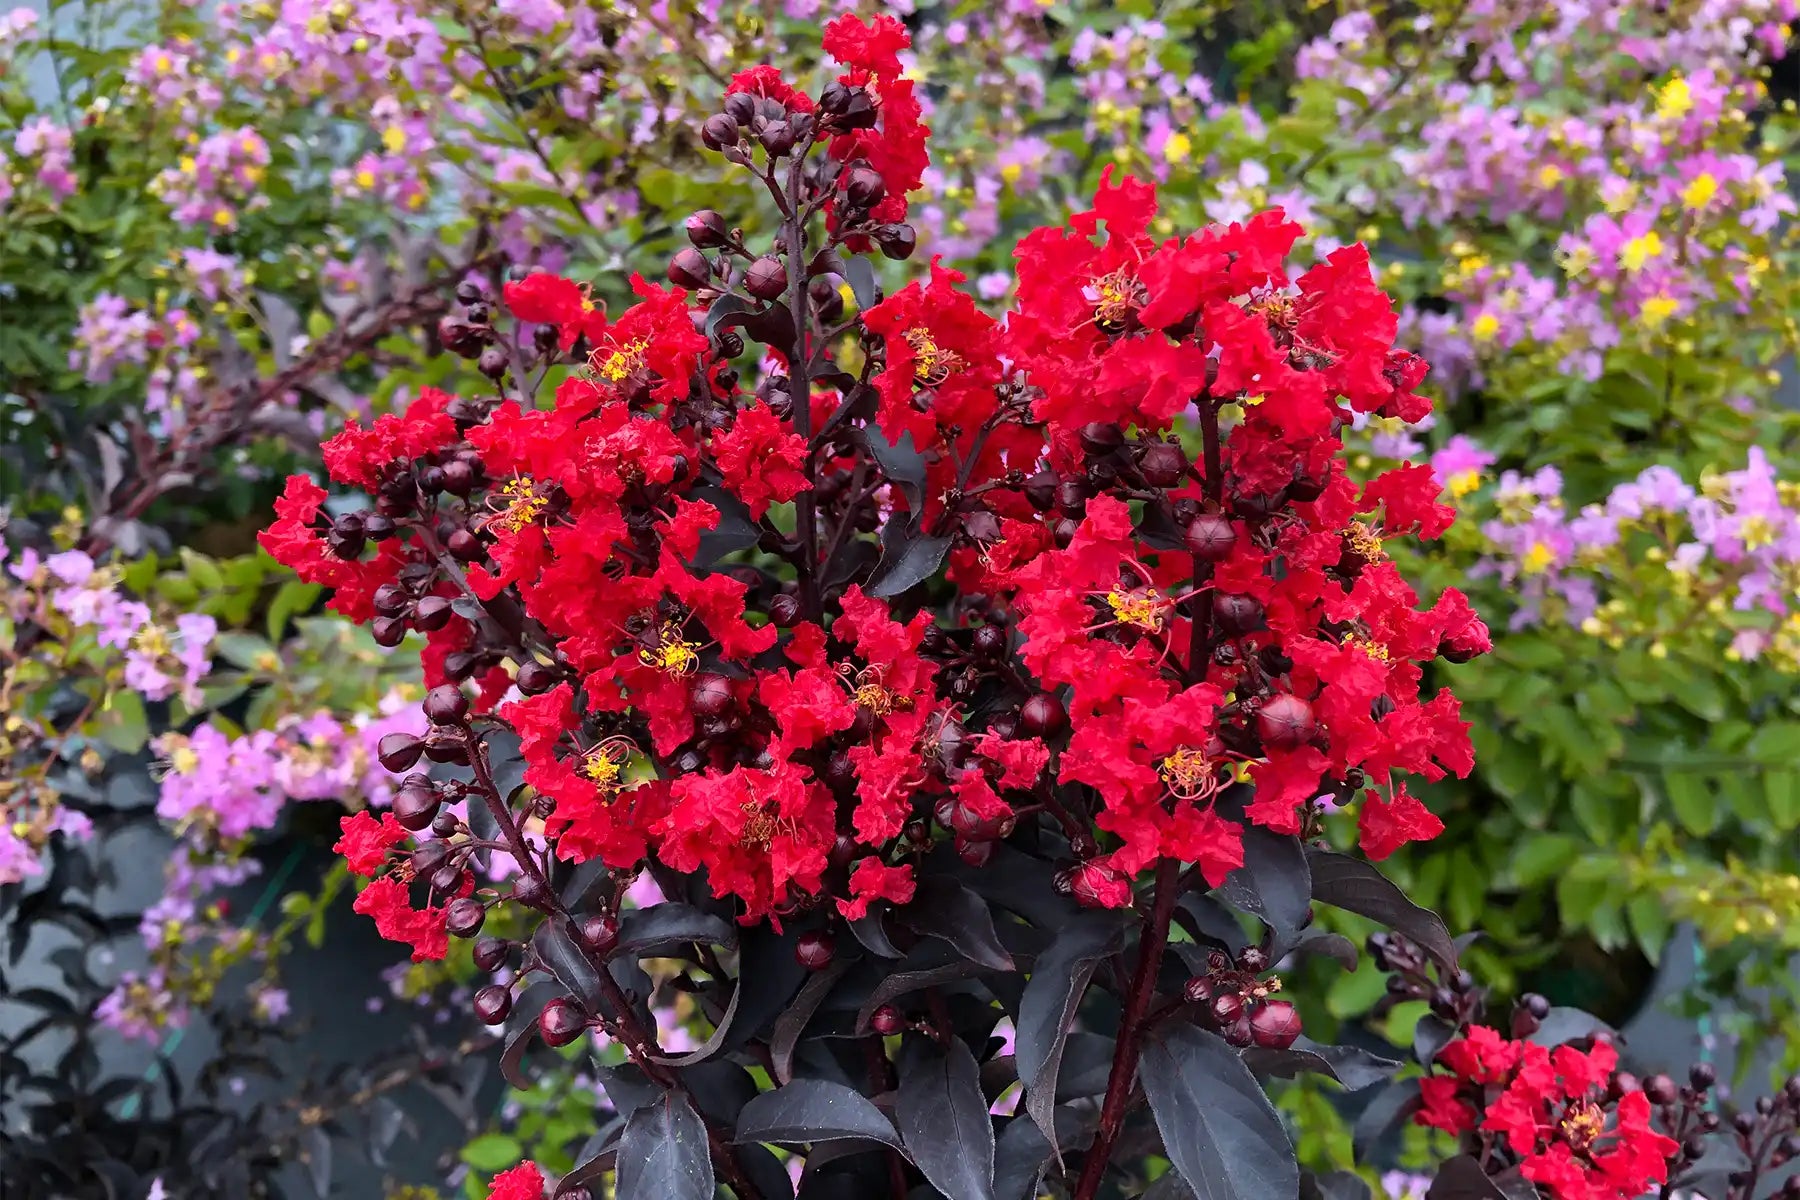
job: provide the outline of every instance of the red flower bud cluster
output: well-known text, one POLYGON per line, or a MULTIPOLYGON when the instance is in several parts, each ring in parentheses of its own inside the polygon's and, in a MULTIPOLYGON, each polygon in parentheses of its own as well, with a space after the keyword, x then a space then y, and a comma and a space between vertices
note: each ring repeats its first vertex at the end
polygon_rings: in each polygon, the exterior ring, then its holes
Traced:
POLYGON ((1652 1127, 1652 1097, 1631 1078, 1616 1071, 1618 1054, 1608 1040, 1596 1040, 1586 1052, 1566 1044, 1550 1049, 1533 1042, 1508 1040, 1487 1026, 1471 1026, 1439 1053, 1436 1062, 1447 1071, 1420 1080, 1422 1106, 1414 1118, 1418 1124, 1460 1135, 1479 1129, 1518 1159, 1520 1173, 1556 1200, 1631 1200, 1666 1182, 1670 1163, 1682 1153, 1680 1144, 1652 1127))
MULTIPOLYGON (((1442 534, 1453 516, 1423 464, 1356 482, 1341 461, 1339 432, 1354 412, 1419 420, 1424 362, 1393 347, 1396 319, 1361 247, 1341 248, 1296 276, 1286 266, 1301 229, 1278 213, 1158 241, 1151 185, 1108 176, 1090 210, 1021 240, 1016 310, 995 321, 940 267, 847 320, 839 283, 869 244, 902 259, 913 246, 903 215, 925 165, 925 128, 896 56, 907 34, 881 16, 832 22, 825 43, 846 72, 810 97, 767 67, 738 76, 702 139, 770 185, 783 226, 763 253, 712 211, 694 214, 667 288, 633 277, 636 302, 614 317, 579 283, 539 273, 505 285, 504 308, 542 336, 469 340, 468 352, 534 345, 544 368, 574 363, 548 407, 532 403, 521 371, 483 361, 499 395, 455 400, 436 392, 326 446, 331 478, 369 493, 370 508, 332 519, 317 484, 295 476, 263 544, 387 644, 422 631, 428 685, 472 688, 469 706, 434 690, 432 734, 411 755, 483 769, 482 736, 498 724, 517 734, 527 788, 507 797, 565 860, 700 873, 750 921, 830 903, 847 919, 913 898, 914 868, 940 840, 977 868, 1025 823, 1068 844, 1061 886, 1089 906, 1127 906, 1145 869, 1175 859, 1216 885, 1241 862, 1245 822, 1285 834, 1318 832, 1330 801, 1357 804, 1361 847, 1376 859, 1442 828, 1405 783, 1469 771, 1472 750, 1453 695, 1424 688, 1424 664, 1486 650, 1486 630, 1454 589, 1424 611, 1383 546, 1442 534), (768 349, 754 388, 739 386, 749 337, 768 349), (1255 784, 1247 809, 1214 802, 1234 779, 1255 784)), ((359 817, 340 845, 359 870, 376 870, 405 829, 359 817)), ((414 931, 395 907, 391 875, 366 909, 428 955, 444 922, 414 931)), ((465 853, 450 849, 427 877, 439 901, 466 887, 465 853)), ((460 828, 427 786, 409 807, 405 827, 460 828)), ((1292 1040, 1283 1006, 1257 1040, 1292 1040)))

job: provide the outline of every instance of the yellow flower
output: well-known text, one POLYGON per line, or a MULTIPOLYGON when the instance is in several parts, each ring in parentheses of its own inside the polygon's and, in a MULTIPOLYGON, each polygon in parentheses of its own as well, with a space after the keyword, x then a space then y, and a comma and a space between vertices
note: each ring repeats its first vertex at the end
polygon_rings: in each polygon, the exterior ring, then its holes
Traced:
POLYGON ((1022 165, 1017 163, 1009 163, 1001 167, 1000 172, 1002 179, 1009 185, 1015 184, 1022 174, 1022 165))
POLYGON ((1682 200, 1685 207, 1690 210, 1697 211, 1705 207, 1718 192, 1718 182, 1712 174, 1703 172, 1692 180, 1682 192, 1682 200))
POLYGON ((1470 468, 1452 474, 1448 480, 1448 488, 1454 498, 1461 499, 1474 491, 1481 485, 1480 471, 1470 468))
POLYGON ((1545 164, 1538 173, 1538 179, 1540 186, 1546 189, 1555 188, 1565 177, 1564 172, 1555 164, 1545 164))
POLYGON ((1496 316, 1490 313, 1483 313, 1473 321, 1470 331, 1474 339, 1481 342, 1491 341, 1498 333, 1500 324, 1496 316))
POLYGON ((355 176, 355 181, 360 188, 367 190, 373 188, 376 182, 374 173, 366 168, 358 170, 355 176))
POLYGON ((1634 272, 1642 269, 1649 260, 1659 257, 1663 252, 1663 244, 1658 233, 1653 230, 1630 240, 1619 250, 1619 263, 1627 272, 1634 272))
POLYGON ((1192 141, 1186 134, 1179 132, 1170 134, 1164 145, 1162 153, 1165 161, 1172 164, 1184 161, 1192 154, 1192 141))
POLYGON ((1679 306, 1676 300, 1666 295, 1659 294, 1644 301, 1639 314, 1640 323, 1652 330, 1660 328, 1677 310, 1679 306))
POLYGON ((214 224, 222 228, 230 228, 234 223, 234 215, 230 209, 222 207, 215 211, 212 218, 214 224))
POLYGON ((1543 542, 1535 542, 1524 556, 1521 565, 1524 572, 1529 575, 1541 574, 1551 566, 1554 560, 1554 552, 1543 542))
POLYGON ((1691 90, 1686 80, 1681 75, 1675 75, 1670 81, 1657 91, 1657 116, 1666 119, 1679 119, 1691 110, 1693 104, 1691 90))

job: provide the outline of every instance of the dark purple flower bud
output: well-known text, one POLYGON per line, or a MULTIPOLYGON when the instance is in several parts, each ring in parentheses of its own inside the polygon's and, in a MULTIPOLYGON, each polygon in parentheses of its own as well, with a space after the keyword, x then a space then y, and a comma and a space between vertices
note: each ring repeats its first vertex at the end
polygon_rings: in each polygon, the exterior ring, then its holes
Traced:
POLYGON ((787 271, 780 259, 772 256, 763 256, 751 264, 744 277, 744 286, 751 295, 764 300, 775 300, 784 293, 788 285, 787 271))

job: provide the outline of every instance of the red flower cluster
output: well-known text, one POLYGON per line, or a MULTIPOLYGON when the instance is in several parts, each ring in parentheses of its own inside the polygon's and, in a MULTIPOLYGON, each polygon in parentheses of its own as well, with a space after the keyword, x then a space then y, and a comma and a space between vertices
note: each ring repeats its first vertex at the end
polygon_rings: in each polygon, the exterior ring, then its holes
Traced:
POLYGON ((1640 1088, 1620 1089, 1615 1048, 1603 1039, 1584 1052, 1566 1044, 1550 1050, 1536 1043, 1506 1040, 1490 1028, 1475 1025, 1441 1052, 1436 1062, 1450 1071, 1420 1080, 1423 1106, 1415 1117, 1416 1123, 1459 1135, 1477 1131, 1498 1135, 1519 1162, 1521 1174, 1559 1200, 1631 1200, 1667 1180, 1669 1162, 1681 1152, 1677 1142, 1651 1127, 1652 1102, 1640 1088))
MULTIPOLYGON (((556 856, 631 870, 652 859, 740 900, 746 922, 831 900, 845 918, 912 898, 914 867, 941 828, 964 861, 979 866, 1026 816, 1056 820, 1076 862, 1064 879, 1085 904, 1126 906, 1141 872, 1167 859, 1195 865, 1215 885, 1241 861, 1245 820, 1287 835, 1321 828, 1327 799, 1356 801, 1361 846, 1376 859, 1442 828, 1405 783, 1469 771, 1471 747, 1453 695, 1423 688, 1423 664, 1485 651, 1487 631, 1454 590, 1424 611, 1383 548, 1392 538, 1440 536, 1452 518, 1427 467, 1407 467, 1358 483, 1340 461, 1339 431, 1353 411, 1418 419, 1423 363, 1392 347, 1396 321, 1358 246, 1291 277, 1285 264, 1301 231, 1278 212, 1159 243, 1151 185, 1107 177, 1091 210, 1021 241, 1017 310, 996 323, 938 266, 845 325, 861 348, 850 371, 823 330, 841 316, 842 255, 871 239, 898 258, 912 235, 895 227, 924 166, 924 126, 898 58, 906 32, 885 17, 833 21, 825 45, 848 71, 814 101, 766 67, 738 76, 707 138, 747 157, 751 130, 774 161, 821 147, 811 210, 833 216, 825 249, 754 259, 716 219, 688 224, 696 247, 670 274, 717 281, 691 291, 632 280, 637 302, 613 319, 577 283, 538 273, 504 288, 515 318, 545 326, 544 353, 586 356, 542 408, 502 385, 498 400, 423 396, 404 414, 343 433, 325 448, 331 477, 372 494, 372 510, 328 520, 316 484, 295 476, 263 543, 391 645, 412 628, 428 633, 427 684, 476 684, 475 714, 518 733, 531 808, 556 856), (741 325, 785 365, 740 389, 741 325), (1256 785, 1248 811, 1222 811, 1214 799, 1235 778, 1256 785), (788 289, 765 286, 774 269, 807 274, 796 312, 788 289)), ((357 905, 424 955, 439 944, 441 909, 403 916, 404 884, 388 876, 357 905)), ((394 830, 360 817, 339 846, 360 872, 379 870, 394 830)), ((468 761, 449 734, 424 746, 439 762, 468 761)))

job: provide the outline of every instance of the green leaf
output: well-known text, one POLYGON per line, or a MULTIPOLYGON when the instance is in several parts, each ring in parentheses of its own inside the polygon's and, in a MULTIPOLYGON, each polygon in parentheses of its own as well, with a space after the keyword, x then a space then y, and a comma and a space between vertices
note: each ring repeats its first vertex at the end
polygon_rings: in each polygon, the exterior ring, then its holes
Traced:
POLYGON ((488 1173, 500 1172, 517 1165, 524 1156, 521 1144, 509 1136, 498 1133, 488 1133, 477 1137, 463 1148, 461 1155, 463 1161, 475 1169, 488 1173))
POLYGON ((1800 765, 1800 722, 1784 721, 1775 721, 1762 726, 1749 741, 1745 747, 1745 752, 1757 761, 1771 765, 1784 767, 1800 765))
POLYGON ((1518 843, 1510 864, 1513 881, 1520 887, 1535 887, 1555 877, 1577 858, 1580 852, 1580 844, 1574 837, 1559 833, 1542 833, 1528 836, 1518 843))
POLYGON ((1702 775, 1688 771, 1672 771, 1664 774, 1662 782, 1665 797, 1681 825, 1691 833, 1701 836, 1711 833, 1718 825, 1721 808, 1702 775))
POLYGON ((1800 770, 1788 769, 1770 769, 1763 773, 1764 796, 1770 821, 1778 832, 1788 832, 1800 825, 1800 770))
POLYGON ((320 585, 291 580, 279 587, 270 604, 267 617, 267 629, 269 641, 280 643, 290 617, 310 610, 315 603, 322 589, 320 585))
POLYGON ((180 549, 180 558, 184 569, 189 578, 202 589, 215 592, 224 588, 226 584, 225 577, 216 563, 185 546, 180 549))

